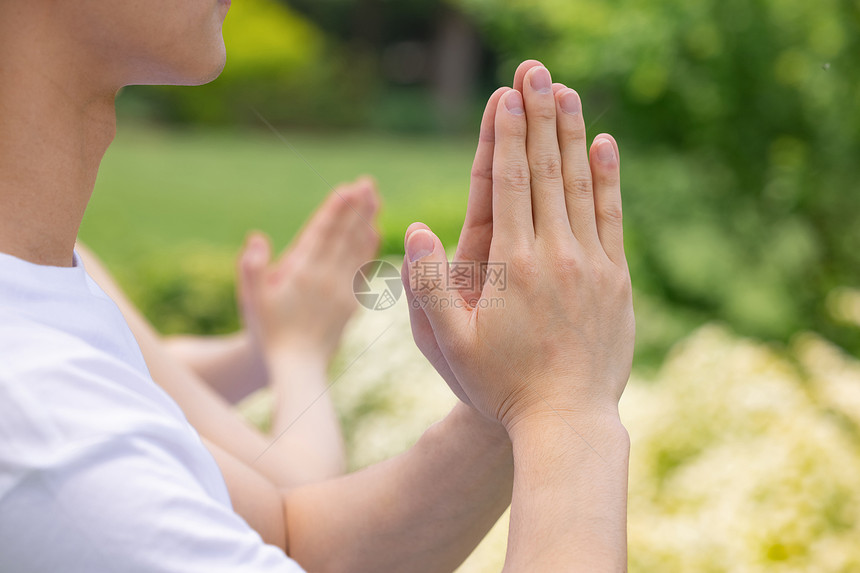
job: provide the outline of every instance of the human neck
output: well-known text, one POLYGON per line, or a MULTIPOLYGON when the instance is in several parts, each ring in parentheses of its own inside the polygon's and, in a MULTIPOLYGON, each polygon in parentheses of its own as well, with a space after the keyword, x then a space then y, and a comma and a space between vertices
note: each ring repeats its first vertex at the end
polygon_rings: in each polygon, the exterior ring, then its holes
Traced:
POLYGON ((116 124, 114 102, 116 88, 95 85, 93 70, 86 70, 56 38, 31 27, 16 27, 8 21, 0 24, 0 251, 37 264, 60 266, 72 266, 74 245, 84 212, 93 190, 100 162, 115 134, 116 124))

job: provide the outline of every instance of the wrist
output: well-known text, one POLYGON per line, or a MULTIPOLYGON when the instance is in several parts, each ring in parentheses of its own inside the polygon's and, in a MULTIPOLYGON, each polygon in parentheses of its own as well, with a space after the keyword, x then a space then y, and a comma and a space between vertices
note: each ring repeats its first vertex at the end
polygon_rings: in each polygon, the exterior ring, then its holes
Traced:
POLYGON ((502 424, 485 416, 474 408, 459 401, 452 411, 450 417, 461 421, 468 426, 468 435, 475 436, 484 441, 491 447, 495 447, 503 450, 510 451, 511 446, 511 442, 507 432, 502 424))
POLYGON ((279 385, 280 382, 288 382, 292 380, 317 380, 323 382, 327 381, 329 359, 321 353, 306 352, 296 348, 291 348, 286 350, 267 350, 264 355, 264 361, 270 384, 279 385))
POLYGON ((527 448, 548 441, 567 440, 574 439, 602 456, 604 452, 615 452, 623 454, 625 458, 629 453, 630 444, 629 435, 621 420, 616 406, 584 409, 578 408, 552 408, 544 404, 545 408, 536 408, 506 420, 504 427, 514 447, 522 446, 527 448))

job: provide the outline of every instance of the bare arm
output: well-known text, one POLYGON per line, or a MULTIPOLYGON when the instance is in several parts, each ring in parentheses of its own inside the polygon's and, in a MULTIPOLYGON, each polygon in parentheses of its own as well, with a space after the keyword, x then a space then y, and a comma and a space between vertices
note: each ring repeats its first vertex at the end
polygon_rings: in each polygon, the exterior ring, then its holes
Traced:
POLYGON ((500 425, 485 420, 470 408, 460 405, 444 420, 431 427, 411 450, 397 457, 349 476, 296 489, 286 496, 287 535, 291 555, 309 570, 340 571, 435 572, 453 570, 467 557, 510 503, 512 471, 510 443, 500 425))
POLYGON ((235 509, 259 532, 265 541, 281 547, 309 571, 388 572, 422 573, 453 570, 467 557, 509 504, 512 479, 511 445, 500 425, 484 419, 468 406, 458 405, 446 418, 430 428, 412 449, 399 456, 351 475, 294 489, 288 492, 279 491, 253 469, 216 446, 208 444, 225 477, 235 509))
POLYGON ((252 393, 265 387, 270 380, 264 363, 246 331, 243 330, 229 335, 213 336, 173 335, 162 339, 169 352, 189 368, 212 389, 228 401, 235 404, 252 393))
POLYGON ((550 412, 511 430, 515 464, 514 488, 505 572, 531 571, 614 572, 626 571, 626 523, 629 440, 626 431, 615 415, 604 419, 568 416, 550 412))

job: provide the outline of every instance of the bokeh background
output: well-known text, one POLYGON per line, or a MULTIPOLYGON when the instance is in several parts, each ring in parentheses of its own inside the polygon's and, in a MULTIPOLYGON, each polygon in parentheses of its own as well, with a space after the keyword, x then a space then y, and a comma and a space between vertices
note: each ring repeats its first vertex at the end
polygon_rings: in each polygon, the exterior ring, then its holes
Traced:
MULTIPOLYGON (((164 333, 228 333, 239 327, 234 300, 234 260, 248 229, 262 229, 284 246, 334 184, 367 172, 377 178, 385 204, 381 220, 384 255, 399 259, 404 229, 415 219, 428 223, 449 246, 456 243, 468 191, 468 176, 484 101, 498 85, 509 84, 519 61, 534 57, 582 95, 590 137, 605 131, 615 134, 622 150, 627 250, 633 277, 638 324, 635 373, 621 407, 632 436, 630 558, 632 571, 859 571, 860 561, 860 349, 860 3, 856 0, 454 0, 235 0, 224 29, 230 59, 220 79, 199 88, 134 87, 118 98, 120 134, 106 157, 80 237, 104 259, 137 304, 164 333)), ((403 450, 451 405, 451 396, 411 343, 405 309, 400 305, 386 312, 364 312, 352 324, 333 370, 335 398, 343 419, 355 469, 403 450)), ((504 554, 504 519, 462 570, 498 571, 504 554)), ((264 396, 245 406, 250 417, 265 423, 264 396)))

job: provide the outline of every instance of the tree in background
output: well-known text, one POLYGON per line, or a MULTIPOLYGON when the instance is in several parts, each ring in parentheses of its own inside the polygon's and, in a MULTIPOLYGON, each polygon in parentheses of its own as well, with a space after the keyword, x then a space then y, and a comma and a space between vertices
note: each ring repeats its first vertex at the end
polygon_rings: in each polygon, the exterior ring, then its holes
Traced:
POLYGON ((415 0, 408 2, 385 0, 280 0, 285 4, 299 11, 349 49, 348 59, 363 58, 374 63, 384 92, 375 105, 388 109, 388 123, 390 127, 405 126, 459 128, 473 108, 478 89, 488 67, 483 64, 488 58, 476 27, 470 18, 466 17, 460 7, 444 0, 415 0), (427 116, 429 110, 433 116, 424 120, 404 115, 427 116), (410 110, 409 100, 416 106, 410 110))

